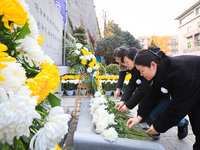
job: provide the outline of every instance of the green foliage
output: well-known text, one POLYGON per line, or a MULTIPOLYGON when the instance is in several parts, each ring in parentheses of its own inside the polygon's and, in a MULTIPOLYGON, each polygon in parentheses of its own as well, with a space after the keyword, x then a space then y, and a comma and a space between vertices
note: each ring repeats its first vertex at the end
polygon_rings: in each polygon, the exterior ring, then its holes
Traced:
POLYGON ((69 16, 68 18, 69 24, 72 30, 73 33, 74 31, 74 29, 73 24, 69 16))
POLYGON ((107 81, 103 83, 102 86, 104 91, 109 91, 113 90, 113 86, 112 86, 111 82, 107 81))
POLYGON ((115 61, 113 57, 114 51, 117 48, 123 45, 125 42, 123 38, 115 34, 110 36, 109 36, 102 39, 99 39, 97 42, 96 50, 95 52, 96 56, 103 56, 107 65, 111 63, 114 63, 115 61))
POLYGON ((109 65, 105 67, 106 71, 106 73, 107 73, 111 75, 119 75, 119 65, 117 64, 109 64, 109 65))
POLYGON ((99 75, 105 75, 106 71, 105 67, 100 63, 98 63, 100 67, 99 70, 99 75))
POLYGON ((73 30, 73 35, 77 40, 77 42, 82 44, 85 45, 83 46, 88 45, 87 40, 86 32, 84 27, 80 26, 78 29, 76 26, 74 32, 73 30))
POLYGON ((73 83, 70 83, 69 81, 65 83, 63 83, 63 88, 67 90, 72 90, 77 89, 75 87, 77 86, 73 83))
POLYGON ((48 100, 52 108, 56 106, 60 106, 60 101, 62 101, 53 94, 49 93, 48 98, 48 100))
POLYGON ((111 63, 114 63, 114 57, 113 59, 114 50, 119 47, 122 46, 124 46, 128 48, 133 47, 139 48, 140 49, 141 47, 138 40, 137 40, 127 31, 123 31, 119 26, 119 25, 113 22, 109 24, 109 27, 107 27, 105 32, 109 32, 105 34, 104 38, 99 39, 96 43, 96 48, 95 52, 96 56, 103 56, 107 65, 111 63))
POLYGON ((125 41, 125 44, 124 45, 129 48, 131 47, 135 47, 136 48, 141 49, 141 47, 139 41, 133 37, 134 36, 129 33, 131 32, 125 31, 124 33, 124 30, 121 34, 121 35, 125 41))

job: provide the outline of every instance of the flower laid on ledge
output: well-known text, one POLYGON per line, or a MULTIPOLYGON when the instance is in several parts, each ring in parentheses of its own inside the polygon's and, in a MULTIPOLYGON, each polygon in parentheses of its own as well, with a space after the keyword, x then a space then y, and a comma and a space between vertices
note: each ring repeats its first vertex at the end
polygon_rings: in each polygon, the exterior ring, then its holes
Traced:
POLYGON ((115 141, 118 137, 124 138, 128 138, 132 139, 141 140, 152 139, 151 137, 146 134, 143 130, 138 127, 133 128, 129 130, 126 125, 127 120, 131 117, 130 114, 130 112, 126 113, 122 113, 118 111, 117 110, 114 106, 115 106, 115 103, 113 101, 109 100, 109 97, 101 94, 101 92, 96 92, 94 96, 96 97, 91 99, 90 108, 90 114, 91 114, 93 118, 93 122, 95 126, 96 127, 95 132, 104 136, 105 139, 111 142, 115 141))
POLYGON ((0 3, 0 79, 0 149, 10 150, 19 149, 26 150, 30 149, 39 150, 53 149, 54 147, 59 148, 58 143, 68 131, 68 122, 70 118, 70 115, 64 114, 64 110, 60 107, 60 100, 55 95, 55 91, 58 87, 60 80, 58 69, 51 58, 45 55, 41 47, 42 42, 44 38, 40 36, 36 22, 32 15, 28 12, 30 7, 25 3, 25 0, 1 0, 0 3))

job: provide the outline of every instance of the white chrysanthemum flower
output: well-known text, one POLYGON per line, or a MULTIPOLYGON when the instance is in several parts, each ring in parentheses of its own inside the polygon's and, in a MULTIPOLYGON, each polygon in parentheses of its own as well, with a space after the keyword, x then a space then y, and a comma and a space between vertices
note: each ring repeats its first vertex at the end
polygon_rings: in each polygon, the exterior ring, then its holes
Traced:
POLYGON ((44 61, 42 62, 46 61, 51 64, 54 64, 54 61, 51 59, 52 58, 47 55, 44 55, 44 61))
POLYGON ((83 49, 87 51, 88 51, 88 48, 84 47, 83 49))
POLYGON ((99 91, 98 91, 94 94, 95 98, 102 96, 101 95, 103 94, 99 91))
POLYGON ((103 135, 105 139, 111 142, 115 141, 118 137, 118 133, 116 132, 115 128, 112 127, 108 129, 103 131, 102 135, 103 135))
MULTIPOLYGON (((11 91, 7 94, 10 95, 1 103, 0 104, 0 142, 4 143, 6 142, 12 145, 13 143, 13 138, 15 137, 19 138, 19 137, 24 135, 28 137, 29 137, 30 133, 29 128, 34 118, 40 118, 40 115, 36 112, 35 107, 37 104, 37 100, 38 96, 30 97, 30 95, 32 92, 28 90, 29 86, 24 86, 15 94, 14 95, 11 91)), ((4 90, 4 96, 8 93, 4 90)))
POLYGON ((86 59, 85 56, 83 56, 83 55, 79 57, 81 60, 84 59, 86 59))
POLYGON ((96 70, 93 74, 93 77, 96 77, 97 76, 97 72, 96 70))
POLYGON ((26 37, 26 38, 22 40, 19 40, 17 41, 23 43, 19 45, 17 49, 20 50, 22 49, 23 51, 18 55, 22 58, 24 57, 27 62, 28 62, 30 66, 33 66, 33 61, 37 67, 38 66, 42 63, 42 62, 44 59, 44 53, 41 48, 38 44, 36 40, 31 37, 26 37))
POLYGON ((91 73, 92 72, 92 68, 90 67, 88 67, 87 70, 88 73, 91 73))
POLYGON ((142 83, 143 82, 139 79, 137 79, 136 82, 138 85, 142 83))
POLYGON ((101 83, 105 83, 107 81, 105 80, 100 80, 101 83))
POLYGON ((98 70, 98 65, 96 64, 93 68, 93 69, 98 70))
POLYGON ((96 123, 96 127, 95 132, 97 133, 101 133, 107 128, 109 124, 108 123, 108 118, 106 118, 106 117, 102 115, 103 116, 99 116, 98 119, 98 121, 96 123))
POLYGON ((167 92, 168 94, 168 90, 166 88, 162 87, 161 86, 161 91, 166 94, 167 92))
POLYGON ((6 90, 4 88, 0 87, 0 104, 4 102, 10 101, 9 100, 6 90))
POLYGON ((90 55, 91 59, 97 58, 93 55, 94 54, 90 55))
POLYGON ((50 110, 49 116, 47 118, 48 123, 45 123, 44 127, 39 130, 33 137, 31 140, 30 145, 30 149, 39 150, 44 150, 53 148, 63 137, 68 131, 68 121, 70 120, 71 116, 68 114, 64 114, 64 111, 62 107, 56 106, 50 110), (35 140, 35 145, 34 143, 35 140))
POLYGON ((108 114, 108 123, 110 124, 114 124, 112 125, 118 124, 113 120, 115 119, 115 115, 113 114, 108 114))
POLYGON ((81 52, 78 50, 73 51, 76 53, 74 54, 80 55, 81 52))
POLYGON ((86 59, 90 61, 91 59, 90 55, 86 55, 85 58, 86 59))
POLYGON ((76 48, 81 49, 83 45, 81 43, 77 43, 76 46, 76 48))
POLYGON ((27 77, 26 79, 26 74, 25 70, 20 63, 12 62, 4 62, 4 64, 7 64, 7 67, 1 70, 0 75, 4 76, 5 77, 5 81, 3 82, 0 81, 0 87, 2 87, 6 89, 7 91, 11 91, 15 93, 25 84, 27 77))
POLYGON ((107 80, 107 81, 104 82, 106 83, 112 83, 112 81, 111 80, 107 80))
POLYGON ((31 32, 28 36, 32 37, 34 40, 37 40, 39 37, 40 36, 38 28, 37 23, 32 15, 28 14, 28 18, 29 18, 28 22, 29 24, 29 28, 31 32))
POLYGON ((78 84, 79 82, 79 80, 74 80, 74 84, 78 84))

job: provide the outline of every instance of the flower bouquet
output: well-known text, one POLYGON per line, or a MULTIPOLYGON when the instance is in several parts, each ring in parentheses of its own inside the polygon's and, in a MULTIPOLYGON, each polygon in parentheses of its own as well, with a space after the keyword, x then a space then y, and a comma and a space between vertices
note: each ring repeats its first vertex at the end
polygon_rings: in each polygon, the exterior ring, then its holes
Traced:
POLYGON ((58 69, 51 58, 44 55, 41 45, 44 39, 39 34, 36 22, 33 17, 29 12, 29 7, 25 2, 25 0, 1 0, 0 3, 0 149, 11 150, 16 150, 20 149, 25 150, 29 149, 42 150, 58 148, 57 144, 68 131, 68 122, 71 116, 67 114, 64 114, 63 108, 59 106, 61 101, 53 94, 55 94, 54 90, 58 88, 60 80, 58 69))
POLYGON ((80 43, 76 43, 75 39, 74 38, 70 36, 73 40, 66 40, 67 45, 70 50, 68 55, 69 65, 74 71, 74 73, 79 75, 82 77, 79 77, 83 80, 83 84, 90 87, 90 90, 93 95, 94 95, 97 90, 100 81, 96 79, 96 75, 97 77, 99 74, 99 69, 100 67, 96 60, 95 56, 90 52, 88 48, 84 46, 80 43))
POLYGON ((152 139, 150 136, 145 133, 145 131, 144 131, 138 127, 135 127, 129 130, 126 125, 127 120, 130 118, 131 118, 130 113, 131 112, 126 113, 122 113, 117 110, 114 106, 115 106, 115 103, 113 101, 109 100, 109 97, 101 94, 101 92, 96 92, 95 94, 95 98, 93 98, 91 99, 90 108, 90 112, 93 118, 93 122, 95 126, 96 127, 95 132, 104 136, 105 139, 111 142, 115 141, 118 137, 124 138, 128 138, 132 139, 141 140, 152 139))

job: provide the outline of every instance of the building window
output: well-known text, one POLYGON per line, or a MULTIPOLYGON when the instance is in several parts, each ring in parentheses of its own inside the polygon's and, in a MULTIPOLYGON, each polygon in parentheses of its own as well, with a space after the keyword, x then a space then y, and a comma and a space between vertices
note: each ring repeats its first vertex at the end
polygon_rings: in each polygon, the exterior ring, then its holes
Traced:
POLYGON ((188 42, 188 48, 191 48, 191 42, 188 42))
POLYGON ((171 42, 173 44, 177 43, 176 42, 176 39, 172 39, 171 42))
POLYGON ((177 49, 176 48, 176 46, 172 45, 171 48, 173 50, 177 49))
POLYGON ((198 28, 200 28, 200 22, 198 22, 198 28))
POLYGON ((198 46, 200 46, 200 40, 198 40, 198 46))
POLYGON ((141 39, 142 44, 144 41, 144 39, 141 39))
POLYGON ((200 7, 196 9, 196 15, 200 14, 200 7))
POLYGON ((187 28, 187 32, 188 34, 191 30, 191 26, 187 28))

